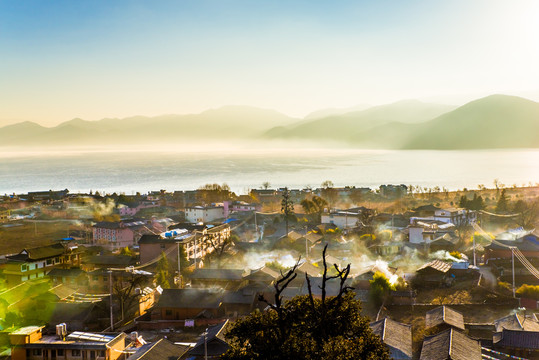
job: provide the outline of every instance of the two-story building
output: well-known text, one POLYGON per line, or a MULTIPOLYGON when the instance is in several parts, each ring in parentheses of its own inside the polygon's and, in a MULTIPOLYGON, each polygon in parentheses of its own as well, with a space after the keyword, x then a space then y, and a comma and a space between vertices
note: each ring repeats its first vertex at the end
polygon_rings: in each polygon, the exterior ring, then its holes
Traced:
POLYGON ((197 223, 201 222, 203 223, 212 222, 226 217, 225 211, 225 207, 222 205, 214 205, 210 206, 199 206, 185 207, 185 218, 187 222, 193 223, 197 223))
POLYGON ((57 331, 58 335, 43 335, 42 332, 43 327, 33 326, 29 326, 10 333, 9 336, 12 348, 11 359, 16 360, 41 360, 45 359, 56 360, 64 359, 67 360, 109 360, 124 359, 124 354, 126 333, 100 333, 74 332, 68 335, 66 330, 57 331))
POLYGON ((146 233, 152 233, 151 224, 141 220, 129 220, 131 221, 107 222, 98 222, 93 227, 93 244, 106 247, 112 250, 135 245, 142 235, 146 233))
POLYGON ((7 256, 6 261, 3 265, 3 273, 6 279, 6 283, 10 286, 16 285, 25 281, 44 277, 47 273, 55 267, 67 268, 80 266, 80 252, 76 245, 57 243, 55 244, 32 248, 23 249, 19 254, 7 256))

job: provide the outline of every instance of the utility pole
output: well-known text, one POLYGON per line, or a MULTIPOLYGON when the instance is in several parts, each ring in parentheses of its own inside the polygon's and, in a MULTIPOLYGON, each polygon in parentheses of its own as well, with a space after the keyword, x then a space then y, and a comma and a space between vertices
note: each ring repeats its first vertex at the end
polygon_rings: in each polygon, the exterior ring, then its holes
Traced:
POLYGON ((197 269, 197 248, 196 237, 196 233, 195 231, 194 246, 194 261, 195 269, 197 269))
POLYGON ((254 221, 255 225, 256 241, 257 241, 257 243, 259 238, 258 233, 257 219, 256 216, 257 212, 255 208, 254 213, 254 221))
POLYGON ((114 329, 113 314, 113 301, 112 282, 112 270, 110 269, 108 269, 109 277, 109 282, 110 302, 110 323, 111 331, 115 330, 114 329))
POLYGON ((178 250, 177 258, 178 266, 178 284, 179 288, 182 288, 182 279, 181 272, 180 247, 180 243, 178 240, 177 244, 178 250))
POLYGON ((475 268, 476 265, 476 252, 475 239, 475 235, 472 235, 473 243, 473 262, 475 268))
POLYGON ((207 328, 206 330, 203 335, 204 335, 204 348, 205 360, 208 360, 207 345, 207 328))
POLYGON ((515 275, 514 258, 514 247, 511 247, 512 259, 512 283, 513 281, 512 287, 513 293, 513 297, 516 298, 515 291, 515 275))

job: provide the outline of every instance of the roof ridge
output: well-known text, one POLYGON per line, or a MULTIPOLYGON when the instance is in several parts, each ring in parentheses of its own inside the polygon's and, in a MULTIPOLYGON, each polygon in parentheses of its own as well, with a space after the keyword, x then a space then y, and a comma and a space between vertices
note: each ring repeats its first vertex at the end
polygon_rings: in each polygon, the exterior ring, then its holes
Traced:
MULTIPOLYGON (((523 324, 520 320, 519 315, 518 313, 515 313, 515 317, 516 317, 518 323, 523 330, 524 328, 523 324)), ((525 318, 524 319, 525 321, 525 318)))
POLYGON ((453 329, 451 328, 449 332, 449 347, 448 351, 449 357, 451 357, 452 341, 453 329))
POLYGON ((148 354, 148 352, 152 350, 155 346, 163 340, 165 339, 162 338, 160 339, 151 345, 149 349, 142 354, 138 359, 139 360, 141 359, 148 354))
POLYGON ((383 342, 385 338, 385 334, 387 323, 386 323, 388 318, 387 317, 383 319, 383 326, 382 336, 381 338, 383 342))

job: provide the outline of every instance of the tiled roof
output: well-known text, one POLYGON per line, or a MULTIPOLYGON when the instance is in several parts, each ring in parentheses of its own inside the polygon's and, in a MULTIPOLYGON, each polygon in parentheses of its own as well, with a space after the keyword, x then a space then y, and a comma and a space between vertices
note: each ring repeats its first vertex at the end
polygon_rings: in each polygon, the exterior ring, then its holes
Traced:
POLYGON ((278 278, 279 278, 280 274, 276 271, 275 271, 268 267, 265 266, 261 268, 256 270, 251 271, 251 273, 245 277, 246 280, 257 281, 272 281, 278 278))
POLYGON ((464 334, 454 329, 450 329, 429 337, 425 337, 421 351, 420 360, 482 360, 481 347, 479 342, 470 338, 464 334))
POLYGON ((411 325, 408 325, 400 323, 388 318, 384 318, 384 319, 371 323, 370 326, 375 334, 379 336, 385 344, 402 352, 411 358, 412 356, 412 332, 411 325))
POLYGON ((100 265, 109 265, 128 266, 136 264, 136 260, 129 256, 125 255, 102 255, 100 256, 92 256, 83 260, 83 263, 87 264, 100 265))
POLYGON ((539 332, 535 331, 527 331, 511 330, 503 329, 502 332, 499 332, 494 335, 493 340, 495 346, 514 348, 535 350, 539 350, 539 332))
POLYGON ((226 321, 218 325, 213 326, 207 329, 205 336, 201 336, 198 341, 194 348, 188 353, 191 355, 197 355, 201 356, 205 354, 205 342, 208 356, 216 357, 224 353, 229 347, 225 340, 224 334, 227 331, 229 323, 227 319, 226 321))
POLYGON ((317 277, 321 276, 321 269, 317 267, 306 261, 305 262, 298 266, 297 270, 296 268, 296 273, 301 272, 301 273, 305 273, 312 277, 317 277))
POLYGON ((219 289, 207 289, 187 288, 185 289, 164 289, 156 306, 158 308, 203 308, 207 309, 212 308, 217 308, 221 305, 224 294, 224 291, 219 289))
POLYGON ((440 272, 445 273, 451 268, 451 264, 448 263, 437 259, 425 264, 416 270, 416 272, 418 272, 428 268, 431 268, 440 272))
POLYGON ((210 280, 214 279, 221 280, 237 281, 243 279, 244 269, 219 269, 199 268, 194 271, 190 276, 191 279, 206 280, 206 279, 210 280))
POLYGON ((465 329, 464 323, 464 319, 462 314, 446 306, 441 306, 427 312, 425 320, 426 324, 426 328, 431 328, 445 323, 451 326, 461 329, 465 329))
POLYGON ((166 339, 161 339, 156 342, 144 345, 140 348, 133 354, 126 359, 129 360, 177 360, 181 358, 188 350, 190 346, 178 345, 174 344, 166 339))
POLYGON ((19 254, 12 256, 7 257, 12 260, 23 261, 31 261, 49 258, 59 256, 65 253, 65 247, 59 243, 38 247, 33 248, 29 248, 22 250, 19 254))
POLYGON ((77 277, 86 273, 82 270, 78 268, 68 269, 55 268, 53 269, 47 273, 48 276, 65 277, 77 277))
POLYGON ((529 318, 523 315, 517 314, 513 314, 494 321, 494 324, 496 328, 496 332, 500 332, 504 329, 510 330, 539 331, 539 322, 536 321, 535 318, 529 317, 529 318))

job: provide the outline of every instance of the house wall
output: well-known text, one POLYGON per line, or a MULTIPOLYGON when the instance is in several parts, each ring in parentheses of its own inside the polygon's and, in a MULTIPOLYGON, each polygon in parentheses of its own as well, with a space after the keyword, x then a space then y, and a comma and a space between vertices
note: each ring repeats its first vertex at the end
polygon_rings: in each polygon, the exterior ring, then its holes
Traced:
POLYGON ((423 232, 423 228, 421 227, 409 227, 409 242, 414 243, 423 243, 424 241, 423 232))
MULTIPOLYGON (((166 252, 173 247, 177 249, 177 244, 168 242, 166 243, 157 243, 139 244, 140 248, 140 263, 143 264, 148 262, 160 256, 162 252, 166 252)), ((167 253, 167 258, 175 263, 177 262, 177 251, 172 251, 171 249, 171 253, 167 253)))
POLYGON ((185 208, 185 215, 186 221, 191 223, 206 222, 211 222, 220 219, 225 218, 225 208, 221 206, 220 207, 208 208, 185 208))
POLYGON ((193 319, 199 314, 204 311, 210 312, 214 317, 219 317, 221 310, 220 308, 215 309, 195 308, 160 308, 153 312, 152 311, 151 320, 178 320, 193 319))
POLYGON ((101 245, 106 246, 112 249, 116 249, 129 246, 135 245, 135 233, 131 229, 127 228, 121 228, 113 229, 93 227, 93 243, 97 245, 101 245))
POLYGON ((321 219, 321 224, 333 224, 342 229, 356 227, 360 216, 349 215, 345 216, 341 215, 336 215, 329 213, 331 214, 322 214, 321 219))
POLYGON ((15 285, 25 281, 44 277, 49 271, 55 267, 60 267, 68 265, 71 266, 75 266, 80 265, 80 254, 67 254, 31 262, 25 262, 9 261, 4 264, 4 268, 3 275, 4 273, 7 285, 15 285))

